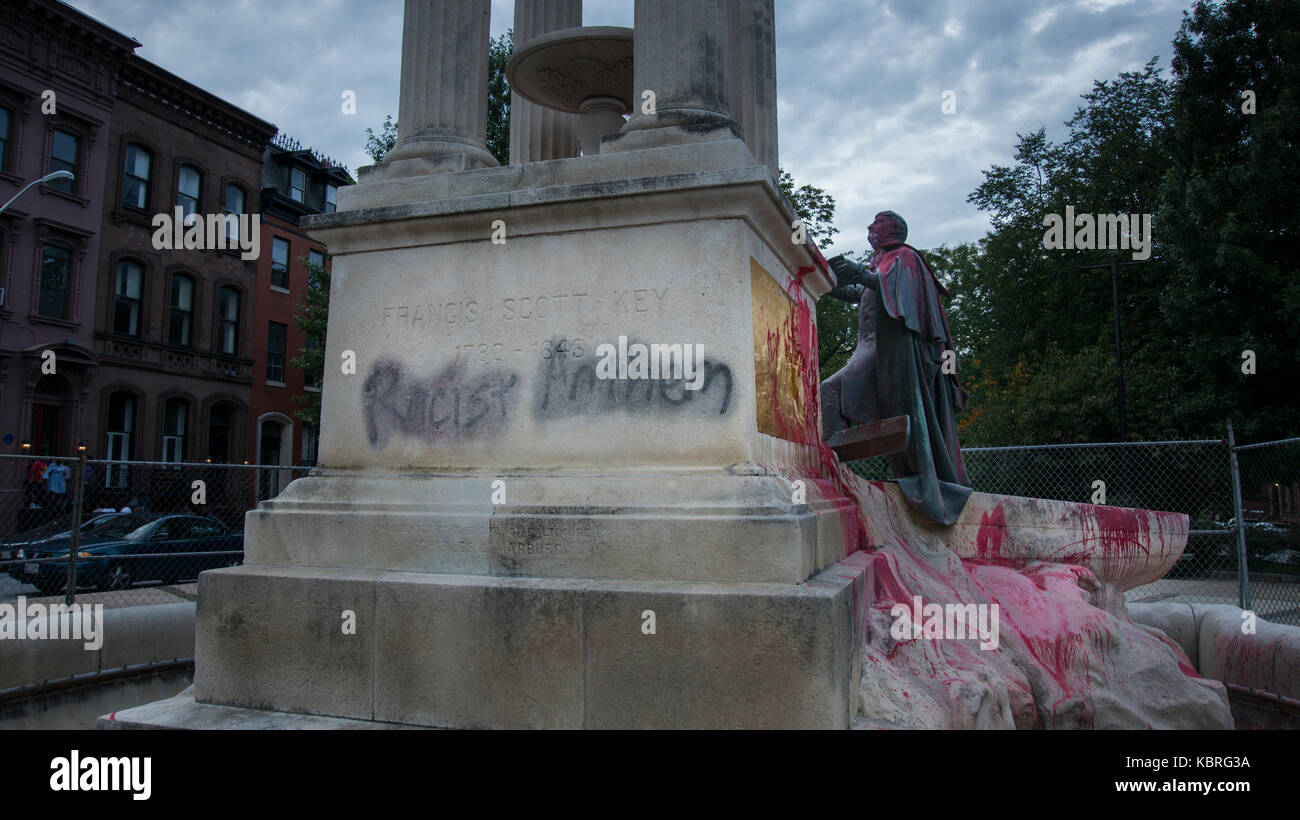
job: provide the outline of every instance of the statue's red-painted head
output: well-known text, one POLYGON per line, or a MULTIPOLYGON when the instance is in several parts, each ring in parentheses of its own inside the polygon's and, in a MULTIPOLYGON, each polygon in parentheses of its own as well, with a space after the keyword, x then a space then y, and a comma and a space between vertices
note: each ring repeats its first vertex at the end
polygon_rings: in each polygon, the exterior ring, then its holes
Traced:
POLYGON ((873 249, 878 250, 885 249, 902 244, 906 241, 908 231, 906 222, 900 215, 891 211, 884 211, 877 214, 873 222, 869 227, 868 240, 873 249))

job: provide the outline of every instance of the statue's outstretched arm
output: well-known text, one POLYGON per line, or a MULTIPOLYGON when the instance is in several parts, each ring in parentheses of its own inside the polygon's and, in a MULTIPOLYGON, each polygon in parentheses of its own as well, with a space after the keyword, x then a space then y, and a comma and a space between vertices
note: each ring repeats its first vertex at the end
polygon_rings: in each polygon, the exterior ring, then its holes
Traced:
POLYGON ((827 295, 845 302, 855 303, 859 301, 865 288, 878 289, 879 283, 876 273, 841 255, 830 260, 829 264, 836 277, 837 287, 830 291, 827 295))
POLYGON ((830 291, 825 295, 850 304, 855 304, 859 302, 864 289, 861 284, 853 283, 840 286, 830 291))

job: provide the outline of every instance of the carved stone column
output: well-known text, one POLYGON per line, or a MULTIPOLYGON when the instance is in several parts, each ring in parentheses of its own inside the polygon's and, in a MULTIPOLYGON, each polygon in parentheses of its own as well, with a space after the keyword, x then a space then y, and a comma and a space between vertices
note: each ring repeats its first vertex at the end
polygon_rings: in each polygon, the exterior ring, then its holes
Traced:
POLYGON ((486 147, 490 0, 406 0, 404 17, 398 139, 395 147, 383 161, 390 175, 413 175, 499 165, 486 147))
MULTIPOLYGON (((577 115, 549 109, 532 102, 512 90, 511 115, 510 164, 516 164, 577 156, 578 151, 577 115)), ((516 53, 530 39, 552 31, 582 26, 582 0, 515 0, 514 34, 516 53)))
MULTIPOLYGON (((663 141, 672 142, 683 133, 698 136, 717 135, 721 130, 735 136, 744 136, 728 107, 730 55, 728 17, 729 0, 635 0, 634 113, 623 129, 623 134, 664 128, 663 141), (644 111, 646 91, 654 94, 654 114, 644 111)), ((645 140, 639 138, 636 142, 639 148, 645 140)))
POLYGON ((728 38, 730 49, 730 69, 727 74, 729 111, 742 128, 747 146, 758 161, 770 168, 773 174, 779 176, 779 163, 777 133, 777 97, 774 18, 774 0, 727 0, 728 38))

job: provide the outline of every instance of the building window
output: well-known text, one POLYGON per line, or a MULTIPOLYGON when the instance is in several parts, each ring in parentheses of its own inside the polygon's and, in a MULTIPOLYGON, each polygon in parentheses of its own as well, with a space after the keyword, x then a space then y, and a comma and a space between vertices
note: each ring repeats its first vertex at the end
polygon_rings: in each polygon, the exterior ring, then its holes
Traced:
POLYGON ((289 270, 290 244, 287 240, 274 236, 272 251, 271 286, 289 290, 289 270))
MULTIPOLYGON (((115 392, 110 397, 108 405, 106 458, 111 461, 129 461, 132 457, 132 445, 136 407, 136 398, 125 392, 115 392)), ((105 486, 109 488, 124 488, 127 484, 127 469, 125 465, 108 465, 105 475, 105 486)))
POLYGON ((0 170, 8 170, 10 163, 10 147, 12 139, 11 128, 14 113, 8 108, 0 107, 0 170))
POLYGON ((307 174, 299 168, 293 168, 291 171, 291 181, 290 196, 295 202, 306 203, 307 174))
MULTIPOLYGON (((49 172, 65 170, 72 173, 79 178, 77 163, 79 154, 79 137, 60 129, 55 129, 53 133, 49 166, 49 172)), ((50 187, 67 192, 74 191, 76 179, 72 180, 61 180, 49 183, 50 187)))
MULTIPOLYGON (((237 216, 244 213, 245 199, 245 192, 240 186, 233 184, 227 184, 225 192, 225 213, 237 216)), ((226 223, 226 237, 234 242, 240 242, 240 224, 238 219, 232 220, 228 219, 226 223)))
POLYGON ((118 261, 117 269, 113 331, 117 335, 138 336, 141 310, 143 268, 136 262, 129 260, 118 261))
POLYGON ((224 404, 217 404, 211 408, 209 418, 208 447, 208 458, 214 463, 230 463, 230 444, 233 412, 231 406, 224 404))
POLYGON ((60 319, 68 319, 68 295, 71 272, 72 250, 56 245, 44 245, 43 250, 41 267, 38 309, 38 315, 60 319))
POLYGON ((127 144, 123 183, 123 205, 145 211, 149 205, 149 186, 151 173, 152 157, 146 150, 136 144, 127 144))
POLYGON ((181 165, 179 171, 178 191, 176 204, 182 207, 184 216, 188 216, 197 213, 199 209, 202 177, 199 171, 191 165, 181 165))
POLYGON ((240 314, 240 292, 233 287, 225 286, 219 289, 218 310, 218 353, 225 355, 236 355, 238 350, 238 338, 240 314))
POLYGON ((311 250, 309 253, 309 263, 311 266, 315 266, 323 268, 325 263, 325 258, 323 252, 316 250, 311 250))
POLYGON ((283 385, 286 344, 286 325, 280 323, 270 322, 268 332, 267 355, 267 382, 283 385))
MULTIPOLYGON (((312 370, 304 369, 304 388, 310 390, 321 390, 321 374, 312 370)), ((314 336, 309 336, 306 340, 304 348, 304 352, 315 351, 319 349, 319 340, 314 336)))
POLYGON ((319 432, 317 426, 305 421, 302 426, 301 455, 301 465, 312 467, 316 466, 319 437, 319 432))
POLYGON ((336 197, 337 199, 337 186, 330 184, 325 185, 325 193, 324 212, 329 213, 335 212, 337 209, 336 197))
POLYGON ((182 399, 174 398, 168 400, 164 406, 164 429, 162 453, 162 462, 178 463, 185 460, 185 439, 188 417, 189 405, 182 399))
POLYGON ((169 344, 181 347, 188 347, 191 343, 194 296, 194 280, 185 274, 173 274, 171 281, 170 317, 168 339, 169 344))

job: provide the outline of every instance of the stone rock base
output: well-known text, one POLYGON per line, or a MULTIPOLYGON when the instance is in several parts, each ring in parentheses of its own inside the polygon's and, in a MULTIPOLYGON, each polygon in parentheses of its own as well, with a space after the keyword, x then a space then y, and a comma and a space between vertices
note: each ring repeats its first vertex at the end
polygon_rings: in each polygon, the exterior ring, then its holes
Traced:
MULTIPOLYGON (((863 560, 846 560, 799 585, 592 581, 255 566, 209 572, 201 576, 193 698, 197 704, 415 726, 462 728, 847 728, 857 710, 855 681, 864 642, 861 613, 868 587, 863 560)), ((126 709, 116 719, 150 723, 149 714, 126 709)))

